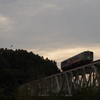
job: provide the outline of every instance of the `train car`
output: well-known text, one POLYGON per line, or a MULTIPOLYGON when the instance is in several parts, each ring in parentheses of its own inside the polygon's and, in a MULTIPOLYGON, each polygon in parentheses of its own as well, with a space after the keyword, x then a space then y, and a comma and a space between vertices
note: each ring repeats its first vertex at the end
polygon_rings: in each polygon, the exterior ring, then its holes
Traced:
POLYGON ((72 57, 68 59, 61 62, 61 70, 64 71, 71 69, 75 67, 76 67, 89 63, 93 61, 93 52, 91 51, 85 51, 72 57))

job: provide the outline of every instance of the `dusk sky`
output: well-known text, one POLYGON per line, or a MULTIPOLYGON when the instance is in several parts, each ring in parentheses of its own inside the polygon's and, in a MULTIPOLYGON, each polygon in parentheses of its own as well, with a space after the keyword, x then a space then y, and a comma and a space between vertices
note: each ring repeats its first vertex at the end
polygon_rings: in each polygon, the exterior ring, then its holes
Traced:
POLYGON ((100 57, 100 0, 0 0, 0 48, 6 48, 15 50, 16 49, 23 49, 28 51, 32 51, 33 53, 38 54, 41 56, 47 57, 52 60, 54 60, 57 62, 58 66, 60 66, 60 62, 68 58, 81 52, 89 50, 94 52, 94 60, 99 59, 100 57), (13 47, 12 48, 9 46, 13 45, 13 47))

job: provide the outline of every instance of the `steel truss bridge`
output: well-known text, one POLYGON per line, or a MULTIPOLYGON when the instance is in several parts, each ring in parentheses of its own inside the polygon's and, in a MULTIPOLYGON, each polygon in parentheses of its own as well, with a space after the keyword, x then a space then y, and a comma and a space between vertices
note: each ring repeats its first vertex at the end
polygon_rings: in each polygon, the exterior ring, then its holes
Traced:
POLYGON ((39 96, 46 96, 50 94, 51 93, 56 93, 63 92, 65 96, 71 96, 74 90, 75 90, 89 86, 93 86, 95 87, 99 86, 100 76, 100 60, 99 60, 97 61, 96 61, 90 64, 75 68, 64 72, 60 73, 47 77, 31 82, 27 83, 23 85, 22 85, 20 89, 24 88, 22 87, 27 87, 28 93, 32 96, 36 95, 37 94, 39 96))

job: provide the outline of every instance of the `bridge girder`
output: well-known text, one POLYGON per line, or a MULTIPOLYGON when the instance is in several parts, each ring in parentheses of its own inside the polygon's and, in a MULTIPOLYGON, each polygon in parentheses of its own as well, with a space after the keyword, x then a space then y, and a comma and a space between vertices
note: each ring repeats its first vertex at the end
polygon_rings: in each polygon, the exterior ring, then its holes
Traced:
POLYGON ((99 86, 100 76, 99 72, 100 70, 100 61, 98 62, 97 62, 83 66, 69 70, 61 73, 57 74, 47 77, 46 77, 42 79, 37 80, 26 84, 22 85, 22 87, 26 85, 27 85, 29 93, 32 96, 37 95, 41 96, 45 96, 49 95, 53 93, 55 93, 55 94, 60 92, 64 93, 62 94, 66 96, 71 96, 74 90, 75 90, 89 86, 95 86, 93 87, 99 86))

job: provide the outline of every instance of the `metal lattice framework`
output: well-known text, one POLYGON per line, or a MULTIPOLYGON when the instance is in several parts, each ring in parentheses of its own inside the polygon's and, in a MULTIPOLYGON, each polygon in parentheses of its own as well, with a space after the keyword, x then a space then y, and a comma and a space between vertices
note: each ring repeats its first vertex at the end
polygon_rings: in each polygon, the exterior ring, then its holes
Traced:
POLYGON ((100 74, 99 76, 100 66, 100 61, 99 61, 86 65, 73 69, 57 74, 47 77, 46 77, 42 79, 37 80, 26 84, 22 85, 22 87, 26 85, 27 85, 29 93, 31 94, 29 95, 36 95, 36 94, 40 96, 45 96, 50 94, 51 93, 57 93, 61 92, 65 95, 67 96, 71 96, 74 90, 82 88, 89 86, 95 86, 93 87, 99 86, 99 78, 100 74))

